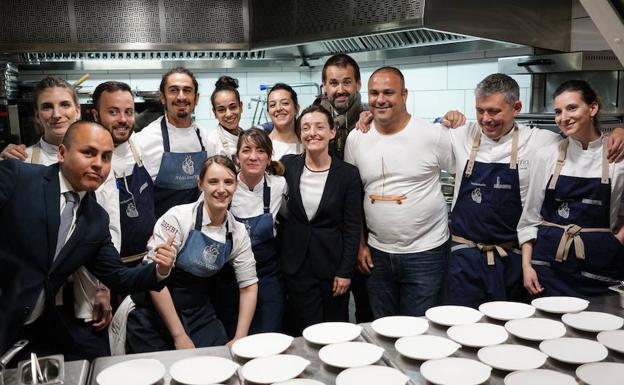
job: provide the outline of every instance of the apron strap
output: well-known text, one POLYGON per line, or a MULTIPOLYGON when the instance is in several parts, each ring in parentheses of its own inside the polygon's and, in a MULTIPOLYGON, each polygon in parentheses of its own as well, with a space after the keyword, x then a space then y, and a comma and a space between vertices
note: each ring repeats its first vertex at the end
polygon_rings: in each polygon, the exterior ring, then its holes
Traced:
POLYGON ((503 243, 495 244, 476 243, 462 237, 456 235, 452 235, 451 239, 452 241, 466 245, 470 247, 475 247, 481 251, 484 251, 486 254, 487 264, 491 266, 495 265, 494 252, 496 251, 500 257, 507 257, 508 253, 506 252, 505 248, 510 248, 517 247, 517 242, 513 241, 503 243))
MULTIPOLYGON (((221 143, 227 154, 228 152, 229 154, 229 144, 224 136, 223 130, 224 131, 229 131, 219 123, 217 129, 221 143)), ((239 135, 240 137, 240 132, 242 132, 242 130, 239 126, 239 135)))
POLYGON ((608 137, 603 137, 602 144, 602 172, 601 183, 604 184, 609 184, 609 165, 607 157, 608 153, 607 143, 608 141, 608 137))
POLYGON ((575 251, 577 259, 585 259, 584 243, 579 234, 583 232, 611 232, 611 228, 583 228, 575 224, 563 225, 558 224, 546 221, 544 221, 541 225, 552 227, 557 227, 564 230, 556 252, 555 259, 558 263, 567 260, 571 244, 574 244, 575 251))
MULTIPOLYGON (((201 232, 203 216, 203 207, 204 203, 205 202, 201 201, 198 206, 197 209, 194 229, 201 232)), ((232 240, 232 235, 230 231, 229 230, 229 223, 227 219, 227 217, 225 222, 226 230, 226 242, 232 240)))
POLYGON ((134 143, 133 142, 132 138, 128 138, 128 141, 129 145, 133 158, 135 162, 139 167, 143 167, 143 164, 141 159, 140 158, 137 150, 134 143))
POLYGON ((266 174, 264 178, 263 195, 263 211, 265 214, 270 213, 270 194, 271 189, 268 185, 266 176, 266 174))
MULTIPOLYGON (((170 144, 167 126, 166 114, 162 117, 161 124, 161 130, 163 141, 163 146, 164 152, 171 152, 170 149, 170 144)), ((199 130, 195 124, 194 122, 192 125, 194 128, 199 141, 201 147, 201 151, 205 151, 205 149, 199 130)))
POLYGON ((510 169, 516 169, 517 167, 518 152, 519 138, 519 129, 518 127, 514 122, 512 141, 511 157, 510 162, 510 169))
POLYGON ((467 178, 471 176, 476 158, 477 153, 480 145, 481 134, 481 129, 479 126, 479 128, 475 134, 472 145, 468 163, 465 170, 464 174, 467 178))
POLYGON ((33 146, 33 150, 31 158, 31 164, 40 164, 41 146, 40 141, 33 146))
POLYGON ((554 190, 559 176, 564 165, 567 151, 569 144, 569 139, 567 138, 562 140, 559 146, 559 154, 553 174, 552 174, 550 182, 548 186, 548 190, 554 190))

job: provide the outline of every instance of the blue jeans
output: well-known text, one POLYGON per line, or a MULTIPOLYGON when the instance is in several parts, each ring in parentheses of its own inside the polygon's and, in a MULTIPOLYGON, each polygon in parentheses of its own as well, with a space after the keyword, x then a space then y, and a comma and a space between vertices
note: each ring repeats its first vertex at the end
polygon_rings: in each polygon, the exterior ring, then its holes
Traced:
POLYGON ((373 266, 367 285, 372 311, 375 318, 397 315, 422 316, 428 308, 440 305, 446 272, 449 249, 449 241, 433 249, 422 252, 406 254, 393 254, 370 248, 373 266))

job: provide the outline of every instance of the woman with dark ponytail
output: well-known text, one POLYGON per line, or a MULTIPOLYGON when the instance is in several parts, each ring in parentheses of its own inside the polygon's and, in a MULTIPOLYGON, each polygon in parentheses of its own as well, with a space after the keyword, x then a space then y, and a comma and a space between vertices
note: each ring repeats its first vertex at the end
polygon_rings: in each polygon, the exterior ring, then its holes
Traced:
MULTIPOLYGON (((286 181, 282 175, 284 171, 283 165, 279 162, 271 160, 273 149, 271 140, 264 130, 253 128, 241 133, 236 148, 236 155, 239 168, 238 185, 231 204, 230 211, 240 222, 244 223, 250 236, 259 280, 259 289, 256 310, 250 329, 250 333, 272 332, 281 331, 285 305, 285 296, 275 241, 275 220, 287 193, 286 181)), ((217 291, 214 296, 217 312, 229 335, 233 335, 236 330, 238 311, 238 289, 232 268, 228 268, 218 275, 217 291)))
POLYGON ((238 89, 238 80, 224 75, 219 78, 215 84, 215 89, 211 96, 211 101, 215 117, 218 121, 218 126, 208 136, 207 140, 214 145, 217 150, 216 153, 234 159, 239 136, 243 131, 239 125, 243 106, 238 89))

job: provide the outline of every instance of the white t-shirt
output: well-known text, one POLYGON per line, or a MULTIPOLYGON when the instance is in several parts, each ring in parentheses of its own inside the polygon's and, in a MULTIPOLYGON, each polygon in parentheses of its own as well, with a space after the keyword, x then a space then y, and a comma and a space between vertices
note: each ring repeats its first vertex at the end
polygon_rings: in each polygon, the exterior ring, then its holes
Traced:
MULTIPOLYGON (((139 147, 142 155, 142 160, 146 169, 154 181, 158 174, 162 157, 164 150, 161 129, 161 122, 163 115, 151 123, 138 133, 133 134, 134 143, 139 147)), ((167 125, 170 147, 170 152, 197 152, 201 151, 201 146, 196 132, 196 128, 198 129, 208 157, 213 156, 216 152, 216 148, 207 140, 208 132, 194 124, 190 127, 182 128, 177 128, 167 121, 167 125)))
POLYGON ((300 179, 300 192, 301 198, 308 220, 312 220, 317 212, 325 186, 329 172, 329 170, 319 171, 311 171, 305 164, 300 179))
POLYGON ((207 135, 206 141, 210 143, 211 147, 215 149, 215 154, 219 154, 231 158, 236 154, 236 150, 238 141, 238 136, 232 134, 225 129, 221 125, 217 125, 217 127, 210 131, 207 135))
MULTIPOLYGON (((537 238, 538 227, 542 222, 541 210, 549 180, 554 170, 559 151, 559 144, 553 144, 537 152, 531 171, 527 199, 518 226, 518 239, 520 244, 537 238)), ((587 150, 583 150, 580 142, 570 138, 566 158, 560 175, 590 178, 602 178, 602 137, 589 143, 587 150)), ((624 187, 624 163, 609 163, 609 176, 611 184, 610 209, 610 225, 613 230, 617 229, 619 225, 618 216, 622 216, 620 201, 624 187)))
MULTIPOLYGON (((119 211, 119 198, 116 183, 112 169, 104 183, 95 191, 96 201, 105 209, 109 216, 109 229, 114 247, 119 251, 121 244, 120 214, 119 211)), ((41 149, 38 164, 49 166, 58 162, 58 146, 47 143, 42 137, 38 143, 26 149, 28 156, 25 162, 31 164, 33 151, 36 146, 40 146, 41 149)))
POLYGON ((273 148, 272 160, 279 161, 283 156, 292 154, 297 155, 302 153, 304 148, 301 142, 293 143, 288 143, 276 140, 272 140, 273 148))
MULTIPOLYGON (((238 185, 231 204, 230 212, 238 218, 249 218, 258 216, 264 213, 264 205, 263 198, 264 182, 262 181, 255 186, 252 191, 241 179, 239 173, 238 180, 238 185)), ((284 177, 280 176, 265 174, 270 191, 270 211, 273 217, 274 229, 275 236, 275 225, 276 217, 287 195, 287 185, 284 177)))
MULTIPOLYGON (((112 170, 116 178, 124 176, 128 176, 132 175, 133 170, 136 163, 130 146, 129 141, 133 141, 134 137, 135 136, 131 136, 128 141, 125 142, 120 144, 114 148, 112 162, 112 170)), ((135 144, 134 148, 137 152, 137 156, 141 159, 141 153, 139 147, 135 144)))
POLYGON ((345 150, 345 160, 358 168, 364 185, 364 210, 369 231, 368 244, 384 252, 401 254, 420 252, 432 249, 446 242, 449 237, 447 209, 441 190, 440 177, 441 169, 452 169, 454 162, 447 131, 431 123, 412 117, 403 130, 391 135, 381 134, 372 122, 370 131, 365 134, 358 130, 352 130, 347 139, 345 150), (373 195, 405 195, 406 199, 400 205, 395 201, 376 201, 373 205, 369 197, 373 195))
MULTIPOLYGON (((519 132, 518 153, 518 170, 521 201, 523 206, 528 189, 531 164, 538 150, 561 140, 561 136, 548 130, 533 128, 523 125, 518 125, 519 132)), ((453 208, 458 195, 466 164, 469 158, 476 131, 481 129, 477 122, 470 122, 464 126, 454 129, 448 129, 455 159, 455 185, 453 201, 453 208)), ((479 149, 475 160, 483 163, 498 163, 509 164, 511 157, 513 129, 497 141, 492 140, 482 133, 479 149)))
MULTIPOLYGON (((151 254, 157 246, 166 242, 172 236, 176 235, 172 245, 177 254, 182 250, 190 233, 194 229, 197 209, 201 200, 197 202, 175 206, 168 210, 155 224, 153 237, 148 241, 148 253, 144 260, 149 262, 151 254)), ((255 262, 251 247, 251 242, 244 224, 236 221, 233 215, 228 212, 226 222, 232 235, 232 249, 227 259, 234 269, 239 287, 243 288, 258 282, 256 273, 255 262)), ((201 232, 217 242, 226 242, 226 227, 225 222, 221 227, 210 226, 210 217, 204 205, 203 211, 201 232)))

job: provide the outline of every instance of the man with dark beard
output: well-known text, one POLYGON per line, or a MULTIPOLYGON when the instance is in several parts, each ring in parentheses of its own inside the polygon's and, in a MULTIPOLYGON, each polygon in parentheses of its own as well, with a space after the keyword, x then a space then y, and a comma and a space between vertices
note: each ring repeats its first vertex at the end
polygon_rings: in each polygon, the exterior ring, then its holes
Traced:
POLYGON ((134 137, 135 142, 142 151, 144 166, 149 173, 154 183, 155 211, 157 219, 172 206, 193 202, 199 197, 199 191, 197 187, 197 181, 202 162, 217 151, 205 140, 207 132, 196 126, 192 116, 194 110, 198 103, 199 96, 197 80, 192 72, 185 68, 177 67, 163 75, 160 85, 160 100, 165 110, 165 115, 152 122, 134 137))
POLYGON ((93 93, 93 100, 94 108, 92 112, 95 120, 111 132, 114 145, 112 168, 118 189, 121 232, 121 247, 120 254, 124 262, 133 265, 139 262, 146 252, 147 242, 152 233, 155 221, 153 182, 143 163, 139 149, 134 143, 132 138, 135 122, 134 99, 130 86, 126 83, 114 81, 108 81, 98 85, 93 93))

